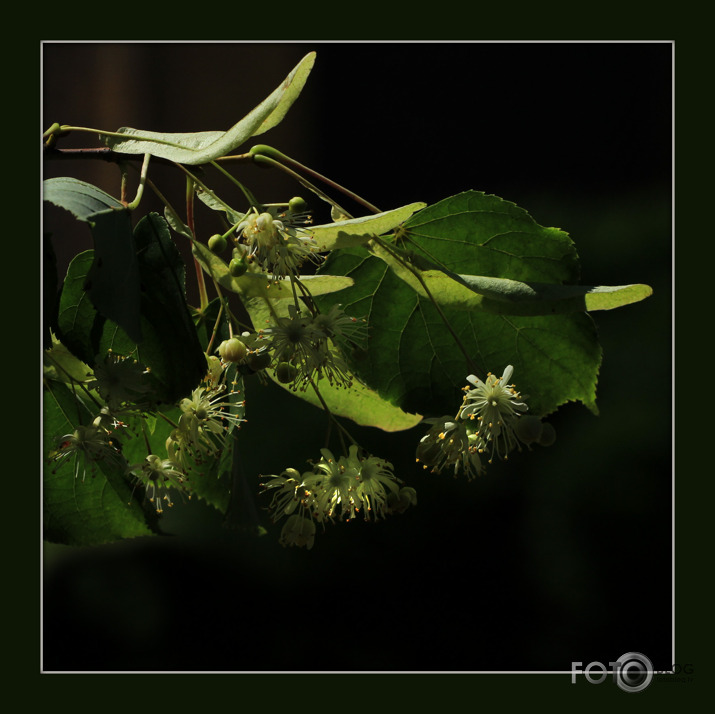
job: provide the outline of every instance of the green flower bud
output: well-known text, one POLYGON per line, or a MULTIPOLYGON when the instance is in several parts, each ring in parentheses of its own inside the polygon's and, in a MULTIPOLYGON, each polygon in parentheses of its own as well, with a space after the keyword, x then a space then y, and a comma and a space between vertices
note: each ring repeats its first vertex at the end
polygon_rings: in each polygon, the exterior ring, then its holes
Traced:
POLYGON ((218 348, 219 356, 226 362, 239 362, 246 356, 248 349, 242 341, 234 337, 221 343, 218 348))
POLYGON ((244 258, 232 258, 229 264, 229 270, 230 274, 234 277, 239 277, 245 274, 247 270, 248 266, 244 258))
POLYGON ((288 205, 289 209, 292 213, 300 213, 308 211, 309 207, 305 200, 299 196, 291 198, 288 205))
POLYGON ((260 371, 268 367, 271 361, 271 355, 267 352, 251 354, 248 358, 248 366, 254 371, 260 371))
POLYGON ((214 254, 218 254, 222 252, 226 249, 227 245, 227 241, 224 235, 218 234, 214 234, 209 238, 208 243, 208 247, 214 254))
POLYGON ((287 362, 282 362, 277 365, 275 372, 276 378, 284 385, 293 381, 298 373, 298 369, 293 365, 287 362))

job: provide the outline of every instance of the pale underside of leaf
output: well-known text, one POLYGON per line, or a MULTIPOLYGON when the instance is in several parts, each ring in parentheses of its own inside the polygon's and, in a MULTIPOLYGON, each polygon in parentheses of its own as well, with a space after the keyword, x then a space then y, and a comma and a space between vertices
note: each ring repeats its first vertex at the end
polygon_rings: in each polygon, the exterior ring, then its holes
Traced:
POLYGON ((79 220, 88 221, 91 215, 109 209, 122 209, 123 205, 114 198, 97 187, 83 181, 69 177, 57 177, 43 180, 43 199, 70 212, 79 220))
POLYGON ((280 122, 300 93, 315 62, 315 52, 311 52, 303 58, 282 83, 267 98, 227 131, 206 131, 190 133, 165 133, 122 127, 117 131, 123 137, 111 136, 104 137, 105 142, 114 152, 130 154, 149 154, 182 164, 195 165, 207 163, 231 152, 247 140, 272 128, 280 122))
POLYGON ((650 286, 642 284, 619 286, 587 286, 515 281, 510 279, 471 275, 460 275, 444 270, 421 270, 413 265, 409 267, 390 251, 378 244, 373 243, 369 246, 372 253, 386 262, 393 272, 424 298, 433 297, 440 305, 480 310, 494 314, 511 315, 548 315, 613 309, 643 300, 653 294, 650 286))

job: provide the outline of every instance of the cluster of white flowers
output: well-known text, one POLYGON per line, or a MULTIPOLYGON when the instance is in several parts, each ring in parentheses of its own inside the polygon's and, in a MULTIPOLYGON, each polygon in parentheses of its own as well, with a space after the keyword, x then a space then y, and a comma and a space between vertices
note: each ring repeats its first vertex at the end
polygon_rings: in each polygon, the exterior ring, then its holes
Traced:
POLYGON ((346 454, 337 459, 328 449, 321 449, 321 459, 313 465, 313 469, 302 474, 295 469, 287 469, 279 475, 267 476, 261 484, 265 491, 272 493, 272 499, 268 507, 273 523, 287 516, 279 539, 283 546, 300 546, 309 549, 313 546, 317 523, 333 523, 337 520, 349 521, 361 514, 365 520, 376 520, 394 513, 401 513, 417 501, 415 489, 401 485, 402 481, 394 476, 392 464, 375 456, 361 453, 358 446, 352 445, 346 454))
POLYGON ((228 433, 244 421, 239 413, 244 401, 239 401, 239 393, 229 388, 226 383, 226 364, 214 357, 208 357, 206 377, 190 396, 179 401, 180 418, 166 441, 166 457, 150 454, 142 462, 129 465, 123 455, 115 434, 121 428, 127 427, 127 423, 117 418, 130 419, 142 413, 131 401, 131 395, 143 396, 147 391, 139 377, 147 374, 136 361, 110 354, 107 359, 95 372, 96 381, 87 383, 107 398, 107 403, 89 425, 78 425, 72 433, 65 434, 58 439, 58 447, 49 456, 55 464, 54 472, 67 461, 72 463, 75 478, 84 478, 87 473, 95 476, 97 467, 106 464, 109 468, 122 470, 134 479, 135 485, 143 486, 149 499, 160 514, 164 505, 174 505, 168 492, 170 488, 186 492, 189 472, 211 458, 217 456, 226 446, 228 433))
POLYGON ((266 273, 271 275, 274 282, 289 276, 298 277, 300 267, 307 259, 317 263, 321 258, 317 251, 317 246, 311 234, 292 220, 281 221, 268 211, 259 212, 254 209, 245 216, 236 229, 239 242, 247 247, 247 260, 254 261, 266 273))
POLYGON ((102 423, 105 415, 101 414, 89 425, 78 425, 73 432, 62 435, 58 440, 58 448, 49 454, 49 458, 56 464, 53 473, 66 462, 72 462, 75 480, 80 477, 84 481, 87 471, 94 478, 98 464, 103 463, 110 467, 122 466, 124 460, 110 429, 105 428, 102 423))
POLYGON ((244 419, 237 413, 237 407, 243 406, 243 402, 236 399, 240 394, 227 386, 224 378, 226 365, 217 364, 216 357, 209 360, 210 367, 203 384, 196 388, 189 397, 182 399, 178 405, 181 411, 177 426, 166 440, 167 453, 170 459, 185 470, 189 470, 195 465, 199 466, 207 460, 220 454, 226 447, 226 440, 231 429, 235 427, 239 428, 244 419))
POLYGON ((464 387, 465 394, 456 418, 447 416, 424 421, 433 425, 417 446, 416 459, 435 473, 440 473, 450 467, 456 477, 462 470, 470 480, 485 471, 483 459, 492 464, 494 456, 506 460, 510 452, 521 449, 520 443, 528 444, 538 442, 548 425, 542 425, 538 417, 524 416, 528 408, 523 397, 510 382, 514 368, 509 364, 499 378, 490 372, 484 381, 473 375, 468 375, 467 380, 472 386, 464 387))
POLYGON ((349 388, 354 380, 342 353, 350 344, 363 339, 365 332, 364 322, 346 314, 339 305, 335 305, 326 313, 313 314, 290 305, 287 317, 278 317, 274 324, 259 331, 260 338, 265 340, 272 353, 272 361, 279 380, 290 385, 295 390, 305 390, 310 383, 324 378, 332 385, 349 388))
POLYGON ((136 484, 142 485, 145 489, 147 496, 159 514, 163 512, 163 503, 170 507, 174 505, 168 489, 173 488, 180 491, 185 491, 186 474, 173 459, 165 459, 150 453, 143 462, 133 465, 128 469, 128 473, 134 476, 136 484))

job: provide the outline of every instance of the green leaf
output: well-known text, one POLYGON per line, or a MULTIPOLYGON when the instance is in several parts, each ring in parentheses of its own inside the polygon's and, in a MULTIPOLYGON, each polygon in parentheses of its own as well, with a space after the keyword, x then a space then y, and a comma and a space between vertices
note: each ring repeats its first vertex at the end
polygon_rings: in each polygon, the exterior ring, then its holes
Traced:
MULTIPOLYGON (((421 270, 413 264, 409 267, 395 257, 396 250, 371 243, 370 251, 389 265, 393 272, 424 298, 431 296, 441 305, 505 315, 548 315, 612 309, 643 300, 653 294, 650 286, 639 284, 620 286, 600 286, 564 285, 532 282, 528 283, 508 279, 471 275, 461 275, 441 270, 421 270)), ((418 265, 426 262, 419 260, 418 265)))
POLYGON ((77 254, 70 264, 61 293, 58 314, 59 339, 75 356, 90 366, 94 365, 97 349, 94 343, 95 329, 95 321, 98 321, 98 327, 101 331, 101 323, 105 320, 98 313, 84 289, 85 281, 94 260, 94 252, 90 250, 77 254))
POLYGON ((414 203, 403 207, 374 215, 345 220, 334 223, 314 226, 308 229, 317 244, 319 251, 324 252, 339 248, 344 248, 364 244, 375 236, 379 236, 393 230, 399 226, 417 211, 425 207, 425 203, 414 203))
MULTIPOLYGON (((423 417, 418 413, 409 413, 382 398, 378 392, 357 380, 350 388, 340 388, 322 380, 318 385, 320 393, 331 412, 334 416, 349 418, 358 425, 378 428, 387 432, 394 432, 409 429, 420 423, 423 417)), ((310 404, 320 409, 324 408, 314 390, 292 392, 288 387, 278 381, 273 370, 265 370, 275 383, 310 404)))
MULTIPOLYGON (((386 400, 374 390, 359 382, 355 382, 352 387, 346 389, 331 385, 325 380, 321 380, 318 385, 322 396, 331 412, 337 416, 349 418, 359 425, 375 427, 390 432, 408 429, 414 426, 422 420, 422 415, 408 413, 386 400)), ((263 325, 271 320, 271 314, 265 300, 250 299, 244 302, 254 325, 263 325)), ((321 401, 313 390, 299 391, 295 392, 277 379, 273 370, 269 369, 265 371, 276 384, 305 401, 319 408, 323 408, 321 401)), ((277 315, 284 316, 288 314, 288 302, 272 304, 277 315)))
POLYGON ((496 277, 526 282, 533 281, 548 283, 576 283, 579 277, 579 264, 575 247, 566 233, 556 228, 543 228, 523 209, 498 197, 475 191, 469 191, 445 199, 419 212, 405 222, 401 238, 409 249, 431 261, 436 266, 452 273, 496 277))
POLYGON ((515 367, 514 380, 518 389, 529 396, 528 403, 531 412, 541 416, 550 413, 566 401, 579 400, 596 413, 595 387, 601 354, 594 325, 586 313, 577 313, 549 316, 504 316, 452 306, 443 306, 440 313, 431 302, 413 290, 380 259, 359 248, 332 253, 322 269, 352 277, 356 284, 335 296, 323 296, 316 301, 323 311, 338 301, 351 315, 368 320, 369 334, 367 350, 351 359, 351 365, 365 382, 385 399, 407 411, 438 416, 455 413, 461 401, 461 388, 466 385, 466 376, 477 368, 483 378, 488 370, 500 374, 508 363, 515 367), (455 335, 471 360, 471 364, 458 346, 455 335), (442 316, 447 320, 454 334, 447 327, 442 316))
MULTIPOLYGON (((135 230, 138 262, 142 288, 141 299, 141 317, 145 339, 136 347, 136 358, 144 365, 151 368, 152 374, 163 385, 162 400, 172 402, 190 392, 206 373, 206 361, 185 298, 185 268, 177 248, 171 239, 166 221, 154 212, 141 220, 135 230)), ((134 345, 128 344, 120 332, 107 324, 100 342, 100 352, 104 353, 107 349, 126 354, 132 351, 134 345)))
POLYGON ((206 372, 206 362, 184 295, 184 267, 177 249, 170 237, 167 223, 158 214, 151 214, 138 223, 135 232, 139 275, 141 283, 140 322, 144 339, 138 344, 116 323, 107 319, 94 308, 84 288, 87 274, 93 263, 93 250, 80 253, 71 263, 63 286, 58 317, 59 338, 73 354, 91 366, 99 359, 103 359, 109 349, 120 355, 133 355, 140 363, 149 368, 157 389, 157 400, 169 404, 188 394, 199 382, 206 372))
POLYGON ((108 209, 122 209, 123 205, 117 200, 97 187, 77 179, 66 177, 60 177, 43 180, 43 199, 51 203, 71 212, 77 218, 84 221, 88 221, 90 216, 108 209))
POLYGON ((175 231, 176 233, 190 239, 188 240, 193 240, 193 235, 189 227, 184 224, 182 220, 174 210, 167 205, 164 210, 164 217, 171 229, 175 231))
POLYGON ((43 357, 43 373, 45 377, 57 381, 69 383, 73 381, 79 383, 87 381, 91 376, 92 372, 88 365, 79 359, 73 354, 51 334, 51 347, 44 350, 43 357))
POLYGON ((121 326, 137 342, 142 341, 139 317, 139 279, 132 233, 131 214, 121 203, 95 186, 72 178, 61 177, 43 181, 44 199, 71 212, 75 217, 89 224, 94 242, 94 263, 88 274, 87 293, 98 311, 121 326))
POLYGON ((116 323, 138 344, 143 340, 140 322, 140 279, 131 221, 131 213, 127 210, 107 209, 88 216, 94 243, 94 260, 88 274, 85 288, 93 304, 102 315, 116 323))
POLYGON ((339 301, 354 315, 368 319, 370 335, 366 356, 352 365, 369 386, 403 409, 439 415, 456 411, 466 376, 473 371, 483 378, 488 371, 500 374, 507 364, 515 366, 515 382, 522 393, 528 394, 531 412, 545 416, 567 401, 581 401, 596 414, 596 385, 601 356, 596 330, 586 310, 609 309, 648 297, 649 286, 588 287, 575 285, 579 276, 578 254, 568 235, 559 229, 542 227, 524 210, 500 198, 473 190, 447 198, 411 216, 397 232, 393 247, 375 240, 368 245, 373 254, 359 248, 335 251, 320 269, 355 278, 355 285, 337 295, 317 299, 322 310, 339 301), (395 251, 408 258, 417 271, 412 272, 395 258, 395 251))
MULTIPOLYGON (((51 542, 77 546, 93 545, 157 533, 156 516, 142 502, 143 491, 134 492, 123 473, 124 461, 114 464, 100 462, 94 476, 87 473, 84 479, 75 477, 73 464, 66 458, 60 465, 48 464, 44 471, 43 486, 43 512, 44 538, 51 542)), ((43 397, 44 405, 44 440, 45 454, 51 453, 57 446, 57 440, 67 433, 71 433, 80 422, 89 424, 92 414, 67 386, 58 382, 48 381, 43 397)))
POLYGON ((261 134, 277 125, 283 118, 300 93, 315 62, 315 52, 311 52, 303 58, 282 83, 262 102, 228 131, 208 131, 192 133, 162 133, 122 127, 116 132, 124 136, 105 136, 104 141, 114 152, 132 154, 149 154, 183 164, 194 165, 207 163, 231 152, 251 137, 261 134))

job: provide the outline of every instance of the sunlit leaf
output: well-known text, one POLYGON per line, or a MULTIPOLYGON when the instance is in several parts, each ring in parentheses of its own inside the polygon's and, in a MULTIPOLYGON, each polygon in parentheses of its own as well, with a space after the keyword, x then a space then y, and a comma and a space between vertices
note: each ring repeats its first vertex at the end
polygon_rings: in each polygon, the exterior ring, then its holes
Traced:
MULTIPOLYGON (((438 415, 454 413, 461 400, 461 390, 471 372, 484 377, 488 371, 500 374, 509 363, 515 367, 514 380, 521 392, 529 395, 530 411, 543 416, 567 401, 580 401, 596 412, 596 382, 601 356, 594 323, 585 312, 515 315, 483 308, 499 304, 506 313, 510 301, 489 296, 490 304, 464 282, 456 282, 438 270, 430 273, 439 309, 431 302, 419 281, 391 269, 384 260, 359 247, 333 252, 320 270, 353 278, 356 285, 336 295, 317 298, 322 310, 340 302, 353 316, 367 319, 369 326, 368 349, 350 362, 364 382, 386 399, 410 412, 438 415)), ((571 239, 560 230, 540 227, 525 211, 501 199, 469 191, 429 207, 407 220, 398 235, 400 249, 441 268, 445 273, 467 276, 479 275, 523 283, 560 283, 575 281, 578 275, 578 259, 571 239)), ((489 283, 491 288, 507 285, 497 281, 489 283)))
POLYGON ((329 224, 313 226, 308 230, 317 244, 318 250, 323 252, 335 249, 364 244, 374 236, 379 236, 393 230, 399 226, 417 211, 425 207, 425 203, 414 203, 404 207, 381 213, 357 218, 344 220, 329 224))

